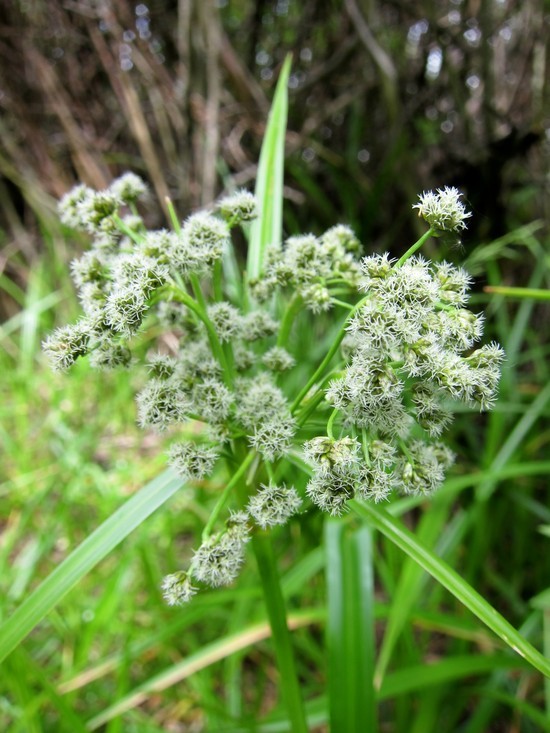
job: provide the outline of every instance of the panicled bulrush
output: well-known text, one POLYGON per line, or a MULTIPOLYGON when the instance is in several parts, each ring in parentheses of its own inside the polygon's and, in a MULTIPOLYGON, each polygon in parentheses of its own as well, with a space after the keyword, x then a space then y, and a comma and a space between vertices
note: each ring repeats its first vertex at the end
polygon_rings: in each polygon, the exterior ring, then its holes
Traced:
POLYGON ((256 297, 262 301, 266 300, 278 286, 290 287, 301 297, 306 307, 314 313, 319 313, 329 310, 333 304, 333 291, 342 286, 355 289, 359 275, 359 267, 356 256, 360 248, 358 241, 352 231, 347 227, 340 225, 329 230, 318 239, 312 234, 288 237, 282 250, 271 248, 268 253, 265 271, 261 278, 251 284, 256 297))
POLYGON ((238 309, 226 301, 220 301, 222 302, 210 304, 207 309, 207 314, 210 319, 219 339, 222 343, 230 341, 239 333, 242 327, 242 320, 238 309))
POLYGON ((161 587, 168 605, 184 605, 197 591, 193 583, 214 587, 231 584, 241 570, 250 533, 285 525, 306 504, 336 516, 347 510, 349 500, 388 501, 393 491, 427 497, 440 486, 455 456, 439 439, 452 421, 454 401, 488 410, 495 400, 504 353, 496 343, 478 346, 483 334, 483 316, 468 310, 469 274, 447 262, 431 263, 416 253, 427 236, 462 231, 469 216, 455 188, 423 193, 415 207, 431 229, 398 260, 385 253, 360 257, 361 245, 349 226, 335 225, 320 236, 301 234, 267 248, 261 276, 249 283, 243 271, 242 283, 236 282, 231 237, 232 228, 257 216, 255 196, 242 190, 223 198, 212 212, 198 211, 179 224, 176 212, 170 209, 174 230, 148 231, 136 207, 148 190, 139 177, 126 173, 103 192, 80 185, 64 196, 59 206, 63 223, 91 235, 91 250, 72 263, 71 270, 85 316, 72 325, 58 328, 43 344, 54 369, 64 370, 89 353, 91 366, 102 370, 136 365, 144 340, 151 347, 145 359, 147 380, 136 397, 138 423, 144 428, 169 432, 168 462, 184 481, 201 481, 215 474, 207 486, 213 509, 188 569, 166 576, 161 587), (303 336, 294 320, 308 330, 307 343, 326 348, 324 362, 297 360, 293 344, 303 336), (332 343, 323 343, 324 333, 335 333, 327 312, 336 305, 349 311, 332 343), (304 496, 293 486, 299 466, 309 475, 304 496))
POLYGON ((162 583, 161 588, 165 602, 170 606, 176 606, 183 605, 191 600, 198 590, 193 587, 190 579, 187 573, 183 571, 180 571, 175 573, 165 576, 162 583))
POLYGON ((257 377, 240 379, 237 385, 237 397, 235 413, 236 419, 247 430, 249 444, 264 456, 265 460, 272 461, 290 449, 297 427, 284 394, 271 380, 267 373, 257 377))
POLYGON ((170 425, 185 422, 191 407, 191 403, 189 399, 176 383, 167 380, 151 379, 138 394, 136 399, 139 425, 144 428, 152 427, 159 431, 163 431, 170 425))
POLYGON ((345 437, 338 440, 323 436, 307 441, 304 446, 305 457, 313 464, 313 471, 312 476, 306 488, 306 493, 313 502, 322 510, 334 515, 340 515, 344 511, 347 501, 354 497, 360 464, 359 453, 360 445, 356 439, 345 437))
POLYGON ((445 187, 436 191, 425 192, 419 196, 419 202, 412 207, 418 209, 418 215, 426 220, 430 226, 438 231, 459 232, 466 228, 465 220, 471 216, 471 212, 466 211, 464 206, 460 200, 461 194, 455 187, 445 187))
POLYGON ((205 212, 199 212, 189 217, 183 224, 181 231, 181 238, 189 243, 199 261, 206 270, 212 266, 216 260, 220 259, 225 245, 229 240, 229 229, 226 223, 216 217, 205 212))
POLYGON ((285 524, 291 516, 299 510, 302 502, 295 488, 272 484, 266 485, 262 484, 258 492, 251 497, 248 503, 247 508, 250 515, 258 525, 264 529, 272 526, 285 524))
POLYGON ((191 442, 184 442, 171 444, 168 454, 169 458, 169 463, 182 478, 200 480, 210 475, 219 456, 219 452, 214 447, 198 444, 191 442))
POLYGON ((53 369, 57 371, 64 371, 74 364, 79 357, 87 354, 91 335, 90 324, 86 319, 82 319, 74 324, 59 328, 43 342, 42 347, 48 358, 53 369))
POLYGON ((90 353, 90 365, 94 368, 105 371, 120 368, 129 368, 132 363, 132 355, 130 349, 119 343, 117 343, 108 338, 105 338, 98 341, 94 348, 90 353))
POLYGON ((251 342, 266 338, 276 334, 279 326, 278 322, 265 310, 254 310, 242 316, 242 338, 247 341, 251 342))
POLYGON ((227 529, 222 533, 218 533, 208 538, 195 553, 191 565, 190 572, 195 579, 212 587, 227 585, 234 581, 238 574, 244 561, 245 544, 250 540, 246 513, 240 512, 231 516, 227 523, 227 529))
POLYGON ((266 368, 271 371, 280 372, 291 369, 295 363, 295 359, 287 350, 282 347, 275 346, 265 352, 262 358, 262 362, 266 368))
POLYGON ((232 227, 242 222, 247 222, 252 220, 258 216, 256 197, 246 190, 239 190, 234 193, 223 198, 218 202, 217 207, 224 219, 228 220, 228 225, 232 227))
POLYGON ((109 190, 113 193, 116 199, 127 205, 131 205, 135 204, 147 194, 148 190, 147 186, 141 178, 132 172, 127 172, 114 181, 111 185, 109 190))

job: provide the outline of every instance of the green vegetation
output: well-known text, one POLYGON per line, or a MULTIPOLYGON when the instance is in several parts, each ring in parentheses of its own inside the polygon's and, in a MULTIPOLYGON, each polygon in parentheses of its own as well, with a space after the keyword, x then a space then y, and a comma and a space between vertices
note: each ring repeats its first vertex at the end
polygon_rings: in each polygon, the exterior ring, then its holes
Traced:
MULTIPOLYGON (((485 733, 511 723, 523 732, 550 731, 550 593, 547 554, 550 520, 547 500, 550 389, 547 296, 550 280, 547 234, 540 222, 524 225, 498 239, 462 251, 450 249, 442 237, 429 242, 432 261, 451 260, 477 278, 471 305, 486 316, 483 343, 500 342, 506 354, 497 403, 487 414, 463 405, 444 438, 458 458, 434 495, 395 496, 380 505, 357 497, 341 518, 309 509, 283 526, 256 532, 237 580, 227 587, 202 590, 184 607, 166 605, 162 597, 163 578, 181 568, 217 519, 218 501, 233 484, 223 465, 209 475, 185 482, 165 467, 169 437, 137 428, 134 396, 146 383, 145 373, 96 371, 82 358, 66 373, 52 372, 39 345, 54 328, 74 321, 80 315, 65 263, 76 255, 74 236, 44 215, 44 250, 27 270, 24 260, 15 260, 21 277, 0 279, 10 314, 0 330, 2 476, 0 482, 0 730, 27 733, 206 731, 213 733, 300 731, 358 733, 365 730, 398 733, 485 733), (531 276, 524 283, 509 277, 518 265, 531 276)), ((308 378, 339 339, 347 315, 345 292, 326 316, 312 320, 295 297, 283 318, 278 344, 287 344, 297 367, 278 382, 293 401, 312 438, 341 429, 340 417, 306 395, 308 378)), ((279 163, 261 166, 256 190, 265 214, 251 234, 247 269, 252 278, 259 273, 271 238, 281 231, 283 180, 281 153, 286 115, 286 96, 281 83, 265 140, 264 159, 279 163)), ((295 449, 270 469, 304 494, 310 468, 295 449)), ((225 264, 225 288, 233 302, 244 303, 247 291, 236 275, 247 263, 239 248, 225 264)), ((144 358, 160 334, 153 324, 138 335, 134 353, 144 358)), ((314 180, 293 161, 292 173, 323 209, 314 180)), ((285 234, 293 234, 293 203, 285 202, 285 234)), ((382 201, 391 194, 391 180, 379 180, 377 194, 382 201)), ((221 363, 228 359, 228 349, 213 340, 221 363)), ((166 226, 177 218, 168 204, 166 226)), ((196 281, 188 298, 201 296, 196 281)), ((391 253, 403 263, 403 248, 391 253)))

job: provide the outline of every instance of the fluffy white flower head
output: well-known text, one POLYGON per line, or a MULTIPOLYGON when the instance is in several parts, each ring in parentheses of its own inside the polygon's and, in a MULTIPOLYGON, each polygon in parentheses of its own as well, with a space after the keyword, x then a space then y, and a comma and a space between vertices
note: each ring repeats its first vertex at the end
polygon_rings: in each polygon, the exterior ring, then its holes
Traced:
POLYGON ((419 197, 419 202, 412 207, 418 210, 418 215, 425 219, 431 227, 441 231, 445 231, 458 232, 466 228, 465 220, 471 216, 471 212, 467 212, 460 198, 462 194, 455 187, 445 187, 442 189, 438 189, 436 192, 432 191, 422 193, 419 197))

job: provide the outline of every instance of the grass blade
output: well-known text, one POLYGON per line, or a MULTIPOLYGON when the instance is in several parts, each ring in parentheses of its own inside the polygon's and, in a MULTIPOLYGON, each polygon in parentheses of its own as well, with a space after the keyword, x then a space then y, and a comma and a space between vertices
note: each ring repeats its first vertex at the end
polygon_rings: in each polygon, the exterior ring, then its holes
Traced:
POLYGON ((427 548, 401 523, 380 507, 370 503, 353 500, 350 504, 355 512, 386 536, 412 558, 471 611, 513 650, 524 658, 536 669, 546 676, 550 676, 550 662, 517 632, 515 628, 502 616, 456 572, 427 548))
POLYGON ((385 678, 378 697, 382 700, 425 690, 429 688, 476 675, 483 675, 498 669, 522 669, 525 665, 524 661, 502 654, 495 655, 468 655, 447 658, 431 664, 424 664, 407 667, 391 673, 385 678))
POLYGON ((286 609, 278 578, 276 562, 274 556, 271 538, 264 533, 258 533, 253 537, 252 544, 262 582, 264 602, 265 602, 272 632, 272 640, 275 651, 279 673, 279 682, 284 700, 292 726, 292 733, 307 733, 308 729, 305 714, 292 646, 292 642, 287 622, 286 609))
POLYGON ((101 525, 55 569, 0 628, 0 662, 6 657, 85 575, 126 537, 181 487, 183 483, 171 470, 167 470, 145 486, 101 525))
POLYGON ((329 519, 325 523, 325 536, 327 571, 328 612, 327 635, 329 663, 329 703, 331 730, 349 733, 373 733, 376 729, 376 706, 373 675, 375 653, 374 644, 374 599, 371 533, 367 525, 352 533, 341 521, 329 519))
POLYGON ((287 56, 282 68, 276 89, 261 150, 255 192, 259 208, 259 217, 251 223, 247 265, 248 280, 256 278, 260 275, 266 248, 271 244, 279 245, 282 239, 283 182, 284 178, 284 151, 287 120, 288 98, 287 87, 291 64, 291 57, 287 56))
MULTIPOLYGON (((409 618, 413 607, 423 586, 424 575, 421 568, 408 557, 403 566, 394 594, 376 666, 375 679, 376 688, 379 689, 385 674, 398 639, 409 618)), ((441 532, 448 517, 448 506, 443 501, 431 506, 431 511, 424 514, 418 528, 418 536, 431 547, 441 532)))

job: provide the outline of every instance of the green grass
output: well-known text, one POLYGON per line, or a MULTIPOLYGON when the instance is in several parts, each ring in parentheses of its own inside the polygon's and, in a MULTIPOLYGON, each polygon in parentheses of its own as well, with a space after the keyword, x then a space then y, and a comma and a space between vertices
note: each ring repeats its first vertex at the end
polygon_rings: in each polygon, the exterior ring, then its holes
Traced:
MULTIPOLYGON (((536 651, 549 649, 547 542, 550 517, 546 496, 549 461, 550 370, 544 326, 547 313, 530 298, 515 303, 499 295, 477 295, 487 309, 487 338, 500 341, 508 354, 497 408, 483 417, 463 409, 448 437, 459 458, 443 489, 430 501, 412 497, 395 499, 381 510, 356 503, 344 519, 326 521, 312 510, 273 535, 273 543, 260 536, 236 585, 199 595, 184 609, 166 608, 158 590, 163 576, 186 563, 224 481, 223 473, 197 485, 180 486, 164 470, 163 440, 136 430, 133 399, 140 377, 93 372, 83 360, 67 375, 51 374, 40 352, 40 341, 55 324, 69 321, 77 313, 62 256, 69 246, 61 232, 44 232, 48 250, 27 274, 25 289, 4 278, 0 285, 17 307, 0 332, 2 476, 0 480, 0 660, 0 730, 43 733, 90 731, 150 733, 179 728, 215 733, 245 731, 363 731, 401 733, 481 733, 510 724, 527 733, 550 730, 549 662, 536 651)), ((467 266, 490 285, 499 286, 519 261, 528 263, 533 276, 521 285, 536 290, 547 288, 550 280, 541 227, 537 223, 471 252, 467 266)), ((301 314, 289 342, 298 362, 292 392, 298 393, 307 367, 320 362, 339 326, 300 330, 301 314)), ((253 275, 280 223, 283 178, 280 165, 261 196, 270 223, 253 234, 249 270, 253 275)), ((269 144, 280 153, 283 124, 277 125, 269 144)), ((280 96, 275 121, 281 123, 287 110, 280 96)))
MULTIPOLYGON (((189 538, 204 522, 203 497, 216 488, 214 484, 182 489, 82 578, 4 662, 0 682, 0 729, 25 733, 63 731, 163 731, 173 721, 198 722, 205 731, 290 731, 285 708, 276 690, 275 660, 268 643, 269 627, 260 597, 257 570, 251 561, 235 587, 202 595, 183 611, 165 608, 159 594, 160 579, 189 554, 189 538)), ((523 732, 550 730, 546 715, 550 701, 543 677, 476 620, 474 616, 382 534, 375 531, 362 550, 361 522, 349 516, 349 534, 323 533, 319 517, 311 516, 277 535, 275 543, 310 730, 326 730, 330 717, 353 721, 354 699, 366 704, 369 687, 361 689, 365 674, 374 676, 372 703, 381 729, 417 733, 428 730, 482 732, 514 719, 523 732), (375 668, 362 669, 368 656, 353 653, 369 633, 362 605, 371 609, 377 643, 375 668), (362 601, 353 588, 367 570, 371 540, 374 585, 362 601), (346 693, 350 703, 334 708, 346 693)), ((83 361, 68 376, 51 374, 40 353, 40 341, 56 320, 69 319, 75 310, 66 281, 61 284, 45 258, 21 298, 19 313, 3 327, 1 424, 2 446, 0 578, 2 619, 7 620, 37 586, 80 543, 163 469, 162 443, 134 427, 133 385, 125 374, 105 375, 94 372, 83 361)), ((537 320, 542 312, 530 301, 516 305, 503 300, 488 323, 509 353, 499 406, 482 421, 469 412, 459 416, 452 434, 459 459, 455 473, 432 503, 402 498, 388 506, 434 554, 452 567, 539 649, 548 635, 545 603, 537 599, 548 587, 547 537, 538 527, 550 524, 545 492, 548 470, 550 396, 547 355, 537 320)), ((530 234, 537 286, 546 285, 543 254, 530 234)), ((497 285, 500 274, 498 261, 488 266, 488 281, 497 285)))

